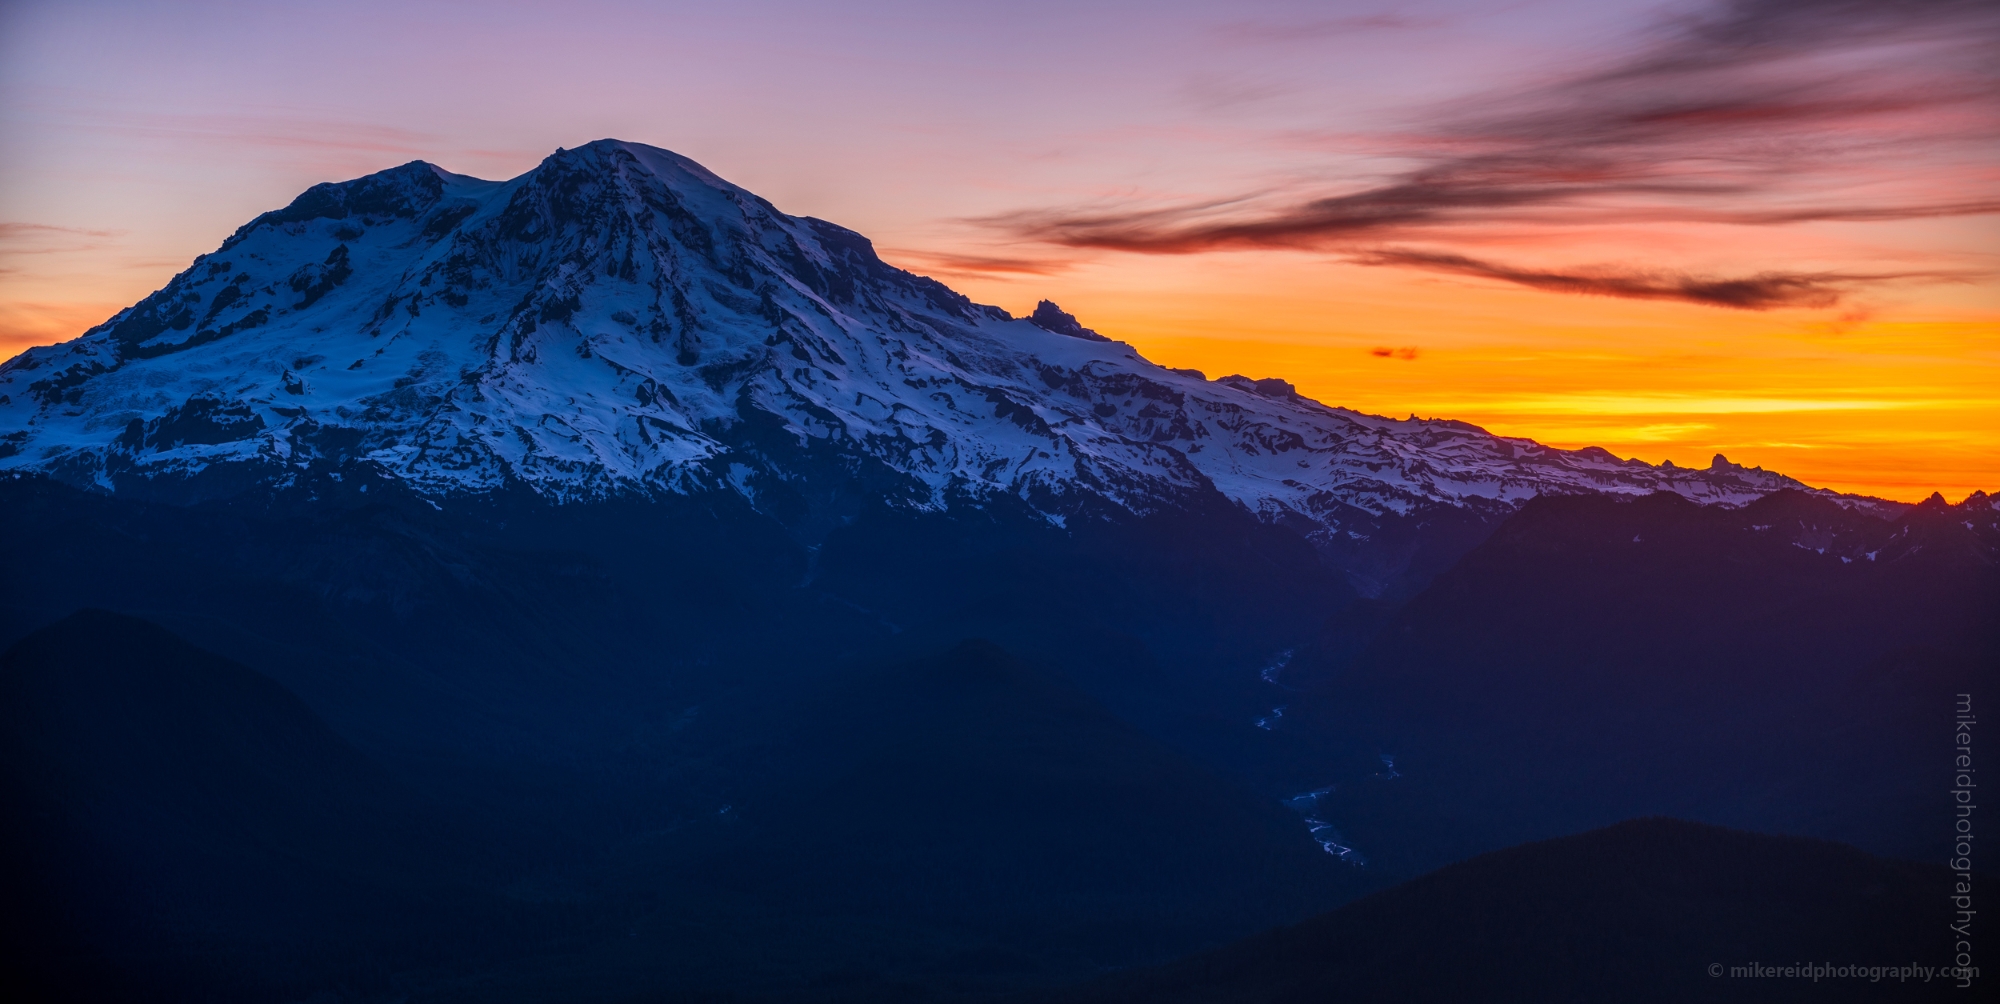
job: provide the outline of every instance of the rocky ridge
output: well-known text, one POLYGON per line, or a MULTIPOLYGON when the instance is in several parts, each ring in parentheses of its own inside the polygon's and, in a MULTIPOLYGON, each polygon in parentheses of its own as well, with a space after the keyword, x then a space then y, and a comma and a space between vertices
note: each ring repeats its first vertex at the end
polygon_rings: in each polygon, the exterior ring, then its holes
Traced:
MULTIPOLYGON (((559 502, 634 492, 735 492, 768 509, 777 496, 822 500, 842 491, 925 509, 1009 493, 1056 523, 1107 507, 1142 512, 1212 489, 1264 519, 1292 524, 1321 542, 1366 535, 1378 520, 1442 507, 1504 511, 1541 492, 1674 493, 1705 503, 1742 504, 1799 481, 1717 457, 1705 471, 1621 459, 1601 449, 1558 450, 1454 421, 1373 416, 1300 397, 1288 382, 1165 369, 1047 303, 1023 320, 880 261, 865 237, 819 219, 791 216, 676 153, 608 139, 556 154, 509 182, 480 181, 416 162, 346 183, 320 185, 246 225, 156 293, 72 341, 26 352, 0 367, 0 471, 35 472, 107 492, 199 497, 257 487, 296 488, 309 472, 363 465, 436 501, 519 486, 559 502)), ((1841 496, 1849 505, 1889 509, 1895 504, 1841 496)))

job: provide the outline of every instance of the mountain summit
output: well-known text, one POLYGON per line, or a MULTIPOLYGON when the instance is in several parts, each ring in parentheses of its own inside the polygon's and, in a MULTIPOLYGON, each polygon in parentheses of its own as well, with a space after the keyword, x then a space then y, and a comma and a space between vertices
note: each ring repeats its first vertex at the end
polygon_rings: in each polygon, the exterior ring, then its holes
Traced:
POLYGON ((646 145, 606 140, 556 154, 509 182, 481 181, 417 161, 350 182, 314 186, 285 208, 257 217, 154 294, 69 343, 31 350, 0 366, 0 470, 31 471, 102 491, 182 499, 309 486, 313 474, 361 464, 434 500, 519 486, 558 502, 622 494, 736 492, 768 511, 779 496, 822 500, 845 493, 923 509, 1008 493, 1056 524, 1106 507, 1143 512, 1209 492, 1323 542, 1369 536, 1386 520, 1440 507, 1502 514, 1537 493, 1673 491, 1702 502, 1743 503, 1798 481, 1722 462, 1700 471, 1619 459, 1600 449, 1561 451, 1453 421, 1380 418, 1299 398, 1286 383, 1158 367, 1045 300, 1028 320, 973 302, 935 281, 884 264, 865 237, 819 219, 791 216, 684 157, 646 145))

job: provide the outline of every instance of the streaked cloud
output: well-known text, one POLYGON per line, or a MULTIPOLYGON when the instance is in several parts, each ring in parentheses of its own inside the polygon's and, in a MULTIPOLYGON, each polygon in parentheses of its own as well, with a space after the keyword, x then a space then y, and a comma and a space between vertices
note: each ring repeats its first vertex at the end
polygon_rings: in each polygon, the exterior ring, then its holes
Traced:
POLYGON ((1456 254, 1402 249, 1380 249, 1356 254, 1347 259, 1363 265, 1396 266, 1491 279, 1554 292, 1638 299, 1668 300, 1757 311, 1779 307, 1829 307, 1864 285, 1899 280, 1949 280, 1963 277, 1959 273, 1914 271, 1863 273, 1769 271, 1732 278, 1710 277, 1604 266, 1563 271, 1508 266, 1456 254))
MULTIPOLYGON (((1350 250, 1387 241, 1505 240, 1566 227, 1691 222, 1761 227, 1819 221, 1871 222, 2000 212, 1991 159, 2000 113, 2000 3, 1974 0, 1730 0, 1701 14, 1663 22, 1628 56, 1554 81, 1433 109, 1426 126, 1397 137, 1394 153, 1410 166, 1347 191, 1257 194, 1162 207, 1118 205, 1026 211, 989 218, 988 224, 1051 245, 1154 254, 1181 254, 1244 249, 1350 250)), ((1933 275, 1901 271, 1833 274, 1774 268, 1742 276, 1672 277, 1653 267, 1529 268, 1444 252, 1369 251, 1363 261, 1479 275, 1541 289, 1645 299, 1672 299, 1747 309, 1832 306, 1861 286, 1933 275)))
POLYGON ((1342 17, 1287 21, 1238 20, 1216 26, 1216 36, 1233 41, 1259 43, 1291 43, 1365 32, 1411 30, 1436 27, 1444 23, 1443 18, 1421 17, 1386 10, 1375 13, 1342 17))
POLYGON ((1525 394, 1465 401, 1451 407, 1457 412, 1474 412, 1543 415, 1728 415, 1815 412, 1886 411, 1965 406, 1979 402, 1880 397, 1831 398, 1626 392, 1616 393, 1525 394))
POLYGON ((1050 255, 1034 257, 967 254, 903 248, 884 248, 877 251, 884 259, 907 269, 932 276, 1051 275, 1065 271, 1074 265, 1074 255, 1050 255))
POLYGON ((124 234, 121 230, 85 228, 21 222, 0 222, 0 255, 45 254, 98 250, 105 247, 124 234))
POLYGON ((192 114, 138 114, 98 108, 65 109, 65 120, 71 128, 109 134, 222 143, 235 148, 260 148, 291 151, 332 152, 419 157, 436 154, 439 137, 429 132, 333 118, 311 110, 278 108, 192 114))
POLYGON ((1655 422, 1635 424, 1612 424, 1591 422, 1566 424, 1561 432, 1568 442, 1581 445, 1598 445, 1604 443, 1615 443, 1630 449, 1633 445, 1668 443, 1694 438, 1707 439, 1716 427, 1712 422, 1655 422))

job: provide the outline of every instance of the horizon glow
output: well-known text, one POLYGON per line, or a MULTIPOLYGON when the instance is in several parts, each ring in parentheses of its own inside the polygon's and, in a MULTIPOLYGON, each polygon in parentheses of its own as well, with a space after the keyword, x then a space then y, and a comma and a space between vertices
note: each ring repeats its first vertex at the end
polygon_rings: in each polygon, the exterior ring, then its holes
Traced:
POLYGON ((610 136, 677 150, 794 214, 826 218, 872 238, 884 259, 1021 315, 1045 296, 1160 364, 1291 380, 1308 397, 1368 412, 1461 419, 1502 434, 1700 467, 1716 452, 1817 485, 1904 500, 2000 489, 2000 169, 1993 70, 1953 64, 1950 54, 1996 37, 2000 19, 1978 3, 1930 0, 1914 23, 1845 25, 1808 0, 1742 0, 1734 5, 1609 2, 916 4, 363 3, 341 8, 282 3, 5 2, 0 16, 0 357, 76 336, 152 291, 243 223, 308 188, 420 159, 481 178, 518 176, 555 149, 610 136))

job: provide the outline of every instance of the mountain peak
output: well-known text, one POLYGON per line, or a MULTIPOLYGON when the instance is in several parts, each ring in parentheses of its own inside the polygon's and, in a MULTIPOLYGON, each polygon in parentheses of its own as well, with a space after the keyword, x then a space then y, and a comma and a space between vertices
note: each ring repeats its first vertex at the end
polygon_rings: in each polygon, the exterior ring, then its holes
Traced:
POLYGON ((343 220, 353 217, 411 218, 427 210, 443 193, 445 180, 451 176, 426 161, 417 160, 347 182, 318 184, 307 190, 282 209, 264 213, 237 230, 218 251, 226 251, 259 227, 302 223, 320 219, 343 220))
POLYGON ((1740 504, 1799 482, 1722 461, 1702 472, 1622 460, 1602 450, 1561 451, 1449 421, 1401 422, 1314 403, 1283 379, 1219 378, 1156 366, 1045 299, 1023 320, 880 261, 866 237, 822 220, 791 216, 674 152, 609 138, 558 152, 510 181, 479 181, 418 161, 347 182, 316 185, 282 209, 261 215, 160 290, 72 342, 29 351, 0 367, 0 471, 37 472, 98 490, 196 498, 222 490, 300 491, 359 466, 432 498, 521 488, 558 501, 630 493, 730 492, 787 519, 818 520, 804 499, 860 496, 929 509, 1007 493, 1056 524, 1087 513, 1150 511, 1216 497, 1326 540, 1366 539, 1379 521, 1438 506, 1504 513, 1537 493, 1672 491, 1703 502, 1740 504))
MULTIPOLYGON (((1254 379, 1240 375, 1229 375, 1217 378, 1218 383, 1240 388, 1261 397, 1282 400, 1290 400, 1299 398, 1295 385, 1281 378, 1268 378, 1254 379)), ((1416 415, 1412 414, 1411 421, 1417 421, 1416 415)))
POLYGON ((1051 300, 1040 300, 1028 318, 1029 322, 1047 331, 1091 340, 1106 341, 1111 340, 1091 329, 1082 326, 1075 316, 1063 310, 1051 300))
POLYGON ((542 161, 535 173, 596 173, 609 177, 625 172, 658 177, 670 183, 693 183, 756 197, 714 174, 693 159, 663 148, 605 137, 574 148, 559 148, 542 161))

